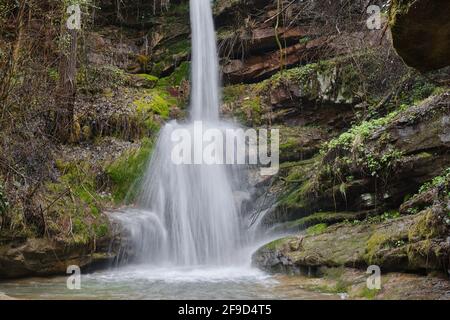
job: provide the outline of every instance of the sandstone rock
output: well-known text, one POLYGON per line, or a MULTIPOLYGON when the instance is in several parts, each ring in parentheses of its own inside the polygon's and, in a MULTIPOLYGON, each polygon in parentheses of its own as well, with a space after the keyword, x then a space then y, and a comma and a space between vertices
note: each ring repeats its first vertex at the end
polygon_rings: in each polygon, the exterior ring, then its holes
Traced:
POLYGON ((0 245, 0 278, 17 278, 29 276, 44 276, 61 274, 65 274, 68 266, 75 265, 83 269, 96 267, 107 264, 115 259, 115 255, 114 251, 110 251, 110 239, 101 239, 97 244, 68 244, 47 239, 36 239, 31 238, 24 240, 16 240, 0 245))
POLYGON ((281 64, 280 51, 276 51, 258 56, 253 56, 243 61, 241 60, 231 60, 223 66, 223 75, 225 80, 230 83, 253 83, 267 78, 279 71, 281 66, 290 67, 298 64, 303 61, 309 61, 317 52, 321 48, 326 44, 327 38, 323 37, 314 40, 308 43, 300 43, 286 48, 283 52, 284 57, 281 64))

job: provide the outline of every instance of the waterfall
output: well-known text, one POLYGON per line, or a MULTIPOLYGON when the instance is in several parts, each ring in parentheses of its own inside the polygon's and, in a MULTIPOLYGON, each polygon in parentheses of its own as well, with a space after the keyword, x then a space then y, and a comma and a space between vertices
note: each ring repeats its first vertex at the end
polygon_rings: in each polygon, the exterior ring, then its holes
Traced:
POLYGON ((172 120, 161 130, 155 149, 144 178, 136 210, 129 210, 120 218, 133 239, 135 253, 140 262, 155 263, 165 263, 182 266, 230 264, 237 259, 237 251, 242 245, 243 240, 239 219, 239 202, 233 194, 236 184, 239 180, 237 170, 225 165, 187 164, 178 165, 173 163, 171 156, 174 142, 170 139, 174 130, 182 129, 192 133, 194 141, 204 138, 193 130, 195 121, 201 121, 204 127, 223 129, 231 125, 219 120, 219 68, 215 33, 210 0, 190 0, 192 39, 192 56, 191 79, 192 85, 189 120, 182 124, 172 120))
POLYGON ((192 36, 192 75, 191 80, 192 84, 191 99, 191 118, 195 120, 199 119, 206 120, 218 120, 219 116, 219 77, 218 72, 219 68, 216 39, 210 0, 190 0, 190 7, 191 24, 192 36))

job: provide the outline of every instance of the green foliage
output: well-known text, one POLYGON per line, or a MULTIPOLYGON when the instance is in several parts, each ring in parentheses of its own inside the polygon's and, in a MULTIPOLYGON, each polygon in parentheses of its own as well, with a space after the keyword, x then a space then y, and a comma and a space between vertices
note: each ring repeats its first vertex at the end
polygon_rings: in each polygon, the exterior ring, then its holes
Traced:
POLYGON ((154 116, 157 115, 164 120, 168 119, 170 115, 170 109, 178 104, 178 100, 170 95, 165 89, 158 87, 157 88, 146 90, 144 95, 138 99, 133 102, 139 117, 144 123, 147 129, 152 133, 153 133, 159 130, 159 124, 156 120, 154 116))
POLYGON ((90 165, 86 162, 69 162, 65 163, 57 160, 57 166, 61 173, 62 173, 59 184, 51 184, 55 188, 68 188, 75 199, 79 201, 81 206, 89 208, 90 213, 95 217, 99 217, 102 202, 101 197, 97 194, 94 176, 91 173, 90 165))
POLYGON ((107 173, 114 185, 113 188, 113 198, 116 203, 120 203, 125 202, 129 204, 134 200, 137 195, 139 180, 143 175, 152 150, 153 144, 150 139, 144 139, 139 149, 127 153, 110 165, 107 169, 107 173))
POLYGON ((338 137, 325 144, 323 152, 325 152, 338 147, 342 149, 350 151, 354 144, 356 138, 363 140, 369 137, 376 130, 385 126, 391 122, 401 111, 408 107, 404 106, 403 107, 391 113, 384 117, 367 121, 363 121, 361 124, 354 126, 346 132, 342 134, 338 137))
POLYGON ((377 223, 384 222, 390 220, 399 218, 402 215, 396 210, 392 210, 390 211, 385 212, 381 215, 377 216, 372 216, 368 218, 367 217, 367 222, 370 223, 377 223))
POLYGON ((89 163, 84 161, 68 162, 58 160, 55 165, 61 174, 57 182, 49 183, 46 186, 46 196, 52 205, 49 208, 47 226, 49 234, 57 235, 70 242, 81 243, 85 244, 95 237, 100 237, 107 234, 108 228, 101 213, 102 208, 112 200, 109 197, 98 193, 96 188, 95 175, 94 170, 89 163), (60 222, 70 220, 71 228, 68 235, 65 228, 61 229, 60 222))
POLYGON ((365 286, 362 290, 359 295, 360 296, 366 299, 371 300, 375 299, 379 293, 381 291, 377 289, 370 289, 365 286))
POLYGON ((238 101, 242 96, 246 94, 247 90, 246 89, 250 87, 250 86, 242 84, 235 84, 237 85, 233 85, 227 86, 223 88, 222 99, 224 103, 232 103, 238 101))
MULTIPOLYGON (((392 167, 404 155, 401 151, 391 148, 381 152, 369 149, 365 143, 366 140, 371 137, 375 131, 384 127, 393 121, 406 106, 403 107, 391 113, 384 117, 363 122, 354 126, 346 132, 326 143, 322 146, 321 153, 324 156, 331 154, 335 156, 330 161, 329 157, 323 168, 323 172, 328 174, 341 175, 341 179, 345 179, 346 171, 353 167, 357 167, 361 171, 367 172, 372 176, 378 177, 392 167)), ((389 139, 388 135, 380 136, 380 140, 389 139)))
POLYGON ((427 191, 433 188, 438 187, 444 186, 448 184, 450 185, 450 167, 446 169, 445 169, 442 175, 436 177, 430 182, 426 183, 419 189, 419 193, 422 193, 427 191))
POLYGON ((121 69, 110 65, 103 66, 83 66, 77 70, 77 85, 78 89, 82 92, 94 94, 102 93, 106 90, 111 90, 127 84, 130 79, 128 75, 121 69))
POLYGON ((57 81, 59 80, 59 73, 57 69, 55 68, 49 68, 48 70, 48 74, 49 78, 56 82, 57 81))
POLYGON ((105 237, 108 233, 109 232, 109 228, 108 224, 104 223, 103 224, 95 225, 94 228, 96 236, 99 238, 105 237))
POLYGON ((435 93, 437 89, 436 85, 432 83, 428 80, 424 78, 419 78, 406 90, 400 93, 398 100, 403 104, 409 105, 413 105, 417 104, 430 96, 435 93))
POLYGON ((169 77, 161 78, 157 83, 158 88, 159 87, 172 87, 179 86, 183 80, 189 80, 190 64, 189 62, 182 62, 169 77))

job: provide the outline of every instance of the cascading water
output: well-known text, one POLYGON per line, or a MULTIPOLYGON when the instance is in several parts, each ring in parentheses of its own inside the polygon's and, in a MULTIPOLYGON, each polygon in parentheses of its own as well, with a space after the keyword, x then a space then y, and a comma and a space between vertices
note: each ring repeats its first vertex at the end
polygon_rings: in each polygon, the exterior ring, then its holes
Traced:
POLYGON ((236 260, 236 251, 242 247, 243 241, 239 220, 239 204, 233 194, 237 170, 223 165, 191 164, 175 165, 171 158, 174 142, 170 139, 174 130, 184 129, 191 133, 194 141, 202 140, 204 135, 194 130, 194 121, 201 121, 204 127, 223 129, 231 125, 219 120, 219 68, 215 34, 210 0, 190 0, 192 39, 192 69, 191 80, 192 84, 190 114, 189 122, 182 124, 172 121, 162 129, 152 158, 144 178, 138 203, 138 209, 129 211, 119 218, 129 230, 136 256, 141 262, 168 263, 180 266, 229 264, 236 260))

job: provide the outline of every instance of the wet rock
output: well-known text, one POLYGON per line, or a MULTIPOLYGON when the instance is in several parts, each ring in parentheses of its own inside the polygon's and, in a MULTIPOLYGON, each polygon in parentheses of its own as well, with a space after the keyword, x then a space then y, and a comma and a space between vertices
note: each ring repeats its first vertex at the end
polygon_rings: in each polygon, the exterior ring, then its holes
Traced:
POLYGON ((378 265, 385 271, 413 271, 432 270, 443 271, 447 267, 450 251, 445 239, 448 229, 442 227, 439 210, 429 210, 414 216, 407 216, 376 224, 365 222, 352 225, 342 224, 330 227, 322 233, 317 235, 293 236, 274 241, 258 250, 253 256, 253 264, 269 272, 279 272, 286 270, 293 272, 303 267, 311 267, 318 268, 322 266, 333 267, 345 266, 350 267, 365 267, 372 264, 378 265))

